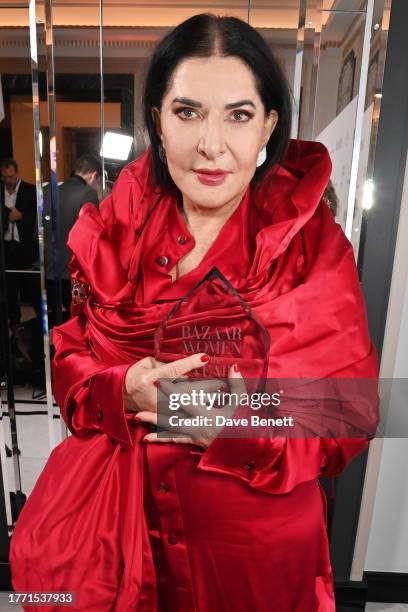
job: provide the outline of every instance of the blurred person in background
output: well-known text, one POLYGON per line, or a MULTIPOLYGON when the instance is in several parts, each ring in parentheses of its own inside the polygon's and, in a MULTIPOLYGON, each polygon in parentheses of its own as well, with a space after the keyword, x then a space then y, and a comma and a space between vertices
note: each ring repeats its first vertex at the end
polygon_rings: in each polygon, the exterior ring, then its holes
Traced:
POLYGON ((99 202, 103 202, 101 201, 106 198, 112 191, 113 186, 114 182, 110 180, 109 179, 107 171, 106 170, 104 171, 105 185, 103 186, 102 174, 98 182, 98 184, 96 188, 95 188, 97 192, 99 202))
POLYGON ((338 205, 338 197, 336 193, 335 188, 331 180, 329 180, 327 187, 323 195, 323 198, 329 207, 333 215, 333 217, 337 217, 338 205))
MULTIPOLYGON (((37 206, 35 185, 21 179, 17 162, 13 159, 7 158, 0 163, 0 198, 2 213, 4 246, 5 254, 5 264, 6 270, 28 270, 32 267, 38 248, 38 241, 35 229, 37 206)), ((21 272, 8 272, 6 276, 7 282, 7 298, 9 319, 11 328, 15 333, 21 321, 21 309, 20 305, 21 293, 24 289, 28 290, 30 301, 31 297, 29 275, 21 272)))
POLYGON ((58 187, 58 193, 56 205, 58 206, 58 227, 56 231, 51 228, 51 220, 56 228, 57 218, 56 212, 52 210, 51 191, 51 183, 44 188, 44 213, 49 222, 44 224, 45 232, 45 260, 47 285, 50 307, 55 312, 55 280, 61 280, 62 302, 64 307, 68 312, 71 299, 71 285, 68 264, 72 254, 70 250, 66 245, 69 232, 77 219, 81 208, 86 203, 91 203, 98 208, 99 202, 97 191, 102 174, 102 165, 100 160, 96 155, 86 154, 78 158, 71 176, 58 187))

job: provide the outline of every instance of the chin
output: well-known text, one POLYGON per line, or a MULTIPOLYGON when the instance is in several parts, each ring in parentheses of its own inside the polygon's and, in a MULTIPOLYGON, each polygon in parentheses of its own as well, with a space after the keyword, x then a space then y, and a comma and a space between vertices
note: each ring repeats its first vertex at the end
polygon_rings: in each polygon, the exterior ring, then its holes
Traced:
POLYGON ((204 193, 200 190, 199 194, 196 189, 195 192, 191 192, 187 194, 189 198, 197 205, 206 208, 213 208, 215 209, 222 206, 234 197, 234 196, 228 193, 223 193, 219 192, 210 194, 208 193, 204 193))

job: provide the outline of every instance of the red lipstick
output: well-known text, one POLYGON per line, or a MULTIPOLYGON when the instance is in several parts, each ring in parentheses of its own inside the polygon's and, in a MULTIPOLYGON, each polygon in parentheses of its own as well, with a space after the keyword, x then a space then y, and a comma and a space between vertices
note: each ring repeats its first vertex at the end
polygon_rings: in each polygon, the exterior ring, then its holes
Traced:
POLYGON ((200 182, 206 185, 212 186, 216 186, 224 182, 227 176, 228 172, 224 170, 220 169, 215 169, 199 168, 194 171, 197 177, 200 182))

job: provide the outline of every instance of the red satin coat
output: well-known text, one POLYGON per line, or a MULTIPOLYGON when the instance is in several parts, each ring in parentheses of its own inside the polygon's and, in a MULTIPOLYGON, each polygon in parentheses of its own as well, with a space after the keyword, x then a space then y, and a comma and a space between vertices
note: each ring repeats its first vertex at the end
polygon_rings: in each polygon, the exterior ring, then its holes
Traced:
MULTIPOLYGON (((75 609, 126 612, 248 612, 332 612, 335 608, 326 527, 326 499, 317 477, 339 475, 353 458, 368 446, 369 438, 281 438, 215 439, 206 450, 192 444, 144 443, 147 424, 136 423, 124 407, 124 378, 131 363, 153 353, 153 332, 170 308, 215 264, 244 298, 271 335, 268 377, 327 377, 376 378, 378 371, 377 357, 370 340, 352 247, 321 197, 332 172, 328 151, 319 143, 292 141, 284 164, 265 178, 257 194, 251 185, 197 268, 173 283, 168 271, 195 245, 173 197, 150 187, 149 150, 122 171, 110 196, 97 208, 85 204, 69 237, 72 278, 87 284, 90 293, 86 303, 72 306, 72 319, 54 329, 55 356, 53 363, 54 394, 72 436, 54 449, 18 520, 11 542, 10 558, 14 590, 73 590, 78 595, 75 609)), ((59 610, 58 604, 44 609, 59 610)))

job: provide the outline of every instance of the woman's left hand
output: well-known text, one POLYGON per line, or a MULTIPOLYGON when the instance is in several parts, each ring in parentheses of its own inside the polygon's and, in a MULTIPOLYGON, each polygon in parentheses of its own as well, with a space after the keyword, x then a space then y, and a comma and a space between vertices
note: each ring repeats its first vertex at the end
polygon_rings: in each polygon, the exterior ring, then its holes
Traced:
MULTIPOLYGON (((178 393, 177 386, 182 385, 185 392, 185 381, 182 383, 160 380, 160 386, 158 391, 162 396, 162 400, 158 402, 158 412, 140 411, 135 419, 161 427, 162 438, 156 433, 149 433, 142 439, 147 442, 182 443, 193 444, 207 448, 223 428, 214 424, 214 417, 216 413, 228 418, 233 416, 237 406, 234 401, 214 410, 208 410, 208 406, 204 404, 195 405, 191 402, 187 405, 183 404, 182 417, 179 410, 175 412, 170 416, 177 415, 181 418, 203 417, 212 418, 212 424, 205 423, 201 426, 176 425, 170 426, 168 409, 169 395, 178 393), (166 403, 165 416, 161 412, 159 407, 163 399, 166 403), (169 434, 163 437, 163 430, 169 434)), ((239 395, 246 392, 244 380, 236 364, 230 367, 228 375, 229 393, 235 393, 239 395)))

